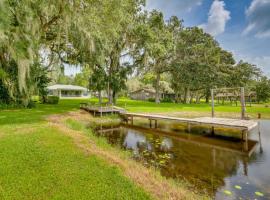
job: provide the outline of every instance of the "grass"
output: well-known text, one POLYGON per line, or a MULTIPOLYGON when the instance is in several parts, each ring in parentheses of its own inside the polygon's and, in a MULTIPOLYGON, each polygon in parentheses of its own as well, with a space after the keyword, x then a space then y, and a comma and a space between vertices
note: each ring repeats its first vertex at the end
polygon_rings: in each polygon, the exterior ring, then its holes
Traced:
POLYGON ((116 166, 108 164, 105 160, 95 155, 87 155, 75 144, 73 140, 62 131, 52 126, 45 120, 49 115, 56 114, 66 113, 67 111, 78 110, 78 106, 79 100, 71 100, 69 101, 61 101, 59 105, 39 105, 34 109, 5 110, 0 112, 0 193, 0 199, 11 200, 46 199, 152 199, 151 195, 146 193, 143 189, 135 184, 122 173, 120 169, 116 166))
MULTIPOLYGON (((117 105, 126 109, 131 112, 159 113, 167 113, 171 115, 182 116, 186 117, 211 116, 211 105, 206 103, 194 104, 184 104, 166 103, 156 104, 153 102, 142 101, 138 101, 122 98, 117 101, 117 105)), ((229 104, 224 105, 216 105, 215 108, 216 116, 229 117, 241 117, 241 107, 232 106, 229 104)), ((265 106, 269 104, 252 104, 252 107, 247 106, 246 111, 247 115, 252 118, 257 118, 259 112, 261 114, 263 119, 270 119, 270 107, 265 106)), ((97 99, 92 99, 91 102, 97 102, 97 99)))
POLYGON ((81 100, 73 99, 71 100, 61 100, 58 105, 40 104, 36 103, 36 108, 28 109, 18 109, 0 110, 0 125, 11 124, 24 124, 35 123, 40 122, 45 120, 46 116, 54 114, 61 114, 65 113, 69 111, 74 111, 79 109, 79 106, 80 102, 86 102, 90 100, 81 100))

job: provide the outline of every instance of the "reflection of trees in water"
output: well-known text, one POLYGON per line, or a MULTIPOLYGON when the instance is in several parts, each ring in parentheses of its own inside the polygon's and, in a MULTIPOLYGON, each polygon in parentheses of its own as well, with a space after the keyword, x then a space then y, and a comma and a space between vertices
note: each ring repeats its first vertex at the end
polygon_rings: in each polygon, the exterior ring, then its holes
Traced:
POLYGON ((99 137, 105 137, 109 144, 116 146, 122 147, 122 143, 123 144, 126 137, 126 133, 122 131, 121 132, 121 128, 115 129, 112 127, 111 129, 107 128, 108 129, 101 129, 95 132, 95 135, 99 137))
POLYGON ((135 158, 148 166, 154 166, 160 169, 163 176, 180 180, 185 179, 189 181, 193 186, 202 191, 207 190, 210 194, 214 194, 220 186, 224 186, 224 178, 236 174, 237 170, 242 159, 235 154, 228 151, 224 151, 197 145, 172 139, 169 137, 163 137, 159 135, 149 133, 143 134, 137 131, 121 128, 118 130, 110 131, 102 133, 97 133, 101 136, 106 137, 109 143, 125 149, 129 149, 133 150, 135 158))
POLYGON ((239 158, 231 152, 222 151, 191 144, 189 143, 176 141, 173 146, 172 152, 174 152, 174 157, 170 161, 170 163, 164 167, 161 171, 162 175, 169 177, 180 179, 186 179, 193 185, 197 188, 203 190, 207 189, 208 192, 215 192, 218 188, 224 185, 224 178, 231 175, 236 174, 239 164, 239 158))

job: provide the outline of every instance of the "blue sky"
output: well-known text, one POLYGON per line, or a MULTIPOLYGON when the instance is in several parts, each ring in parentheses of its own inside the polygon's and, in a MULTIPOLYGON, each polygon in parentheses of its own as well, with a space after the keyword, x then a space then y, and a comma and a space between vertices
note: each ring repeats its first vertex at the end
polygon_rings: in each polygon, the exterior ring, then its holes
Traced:
POLYGON ((184 21, 184 26, 199 26, 209 33, 213 35, 223 48, 233 53, 237 61, 241 59, 248 62, 255 64, 259 67, 270 77, 270 0, 146 0, 146 9, 149 10, 156 9, 163 12, 166 19, 173 15, 177 16, 184 21))

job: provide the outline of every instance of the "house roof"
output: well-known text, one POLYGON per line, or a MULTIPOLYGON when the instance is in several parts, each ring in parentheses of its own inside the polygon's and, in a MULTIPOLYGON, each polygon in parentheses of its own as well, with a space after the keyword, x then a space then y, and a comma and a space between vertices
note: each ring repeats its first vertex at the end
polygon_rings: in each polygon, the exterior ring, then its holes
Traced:
POLYGON ((47 89, 50 90, 60 90, 58 89, 65 90, 72 90, 83 91, 87 91, 87 88, 86 88, 79 86, 73 85, 69 85, 55 84, 57 85, 48 86, 47 89))
POLYGON ((130 94, 140 92, 143 91, 141 92, 155 93, 155 90, 144 88, 140 89, 130 92, 132 93, 130 94))

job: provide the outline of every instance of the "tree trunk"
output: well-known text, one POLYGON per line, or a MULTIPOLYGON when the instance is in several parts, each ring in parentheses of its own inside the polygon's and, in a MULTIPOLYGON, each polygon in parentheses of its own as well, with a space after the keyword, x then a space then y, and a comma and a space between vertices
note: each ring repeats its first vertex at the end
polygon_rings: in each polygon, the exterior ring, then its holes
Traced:
POLYGON ((196 94, 196 104, 199 104, 200 102, 200 95, 198 91, 196 94))
POLYGON ((205 96, 206 100, 206 103, 209 103, 209 100, 211 95, 208 89, 206 92, 206 98, 205 96))
POLYGON ((113 103, 112 92, 109 82, 108 84, 108 93, 107 91, 108 95, 108 103, 111 104, 113 103))
POLYGON ((116 97, 116 92, 114 90, 112 93, 112 98, 114 106, 116 103, 117 98, 116 97))
POLYGON ((193 99, 194 95, 193 92, 190 96, 189 103, 192 104, 193 103, 193 99))
POLYGON ((156 92, 155 97, 155 101, 158 105, 160 102, 160 94, 159 93, 160 87, 159 82, 160 84, 160 73, 157 73, 156 82, 155 88, 156 92))
POLYGON ((102 96, 101 91, 98 91, 99 103, 99 105, 102 105, 102 96))
POLYGON ((190 95, 190 91, 189 88, 186 87, 184 90, 184 96, 183 103, 188 104, 189 102, 190 95))

